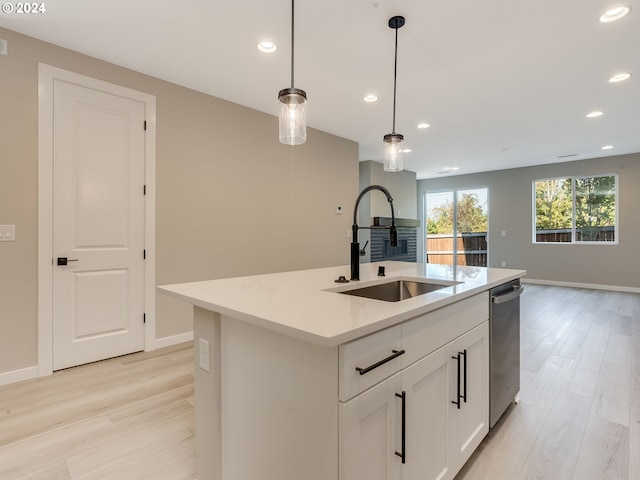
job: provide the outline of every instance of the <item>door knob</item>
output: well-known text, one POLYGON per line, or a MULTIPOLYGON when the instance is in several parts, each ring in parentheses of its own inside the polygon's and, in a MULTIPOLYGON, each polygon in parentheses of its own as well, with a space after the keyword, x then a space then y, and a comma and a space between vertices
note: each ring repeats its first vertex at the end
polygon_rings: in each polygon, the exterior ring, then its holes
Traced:
POLYGON ((75 262, 80 260, 78 259, 69 259, 66 257, 58 257, 57 260, 57 265, 60 266, 65 266, 69 263, 67 262, 75 262))

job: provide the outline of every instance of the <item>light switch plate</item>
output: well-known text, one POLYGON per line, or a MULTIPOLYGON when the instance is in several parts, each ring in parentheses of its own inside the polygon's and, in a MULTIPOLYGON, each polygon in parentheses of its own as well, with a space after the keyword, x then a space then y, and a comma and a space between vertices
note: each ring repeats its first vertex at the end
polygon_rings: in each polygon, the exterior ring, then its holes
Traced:
POLYGON ((0 241, 15 241, 15 225, 0 225, 0 241))
POLYGON ((0 55, 8 56, 8 41, 3 39, 0 39, 0 55))

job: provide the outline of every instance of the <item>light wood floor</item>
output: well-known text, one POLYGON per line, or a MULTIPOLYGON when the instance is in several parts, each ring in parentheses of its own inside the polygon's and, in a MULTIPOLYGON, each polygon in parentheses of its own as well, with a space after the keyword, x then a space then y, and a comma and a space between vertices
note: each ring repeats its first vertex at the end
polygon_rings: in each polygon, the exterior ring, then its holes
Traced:
POLYGON ((455 479, 457 480, 640 480, 640 295, 579 289, 526 285, 521 304, 521 399, 519 404, 510 408, 455 479))
MULTIPOLYGON (((522 298, 522 385, 520 405, 511 407, 455 480, 640 480, 640 295, 588 290, 528 285, 522 298)), ((69 479, 120 480, 193 480, 195 463, 194 444, 192 347, 190 343, 148 353, 141 353, 58 372, 53 376, 0 388, 0 480, 65 480, 69 479)))
POLYGON ((153 352, 135 354, 57 372, 53 376, 0 388, 0 480, 63 480, 67 479, 100 480, 190 480, 195 478, 193 391, 193 350, 191 342, 153 352))

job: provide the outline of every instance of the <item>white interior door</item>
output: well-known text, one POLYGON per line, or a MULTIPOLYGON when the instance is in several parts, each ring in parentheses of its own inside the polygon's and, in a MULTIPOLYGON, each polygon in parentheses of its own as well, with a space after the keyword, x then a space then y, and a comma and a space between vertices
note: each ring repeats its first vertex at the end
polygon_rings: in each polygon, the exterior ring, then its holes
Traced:
POLYGON ((54 84, 53 141, 53 369, 57 370, 144 349, 144 258, 145 208, 144 197, 145 161, 145 141, 144 136, 145 106, 143 102, 57 80, 54 84))

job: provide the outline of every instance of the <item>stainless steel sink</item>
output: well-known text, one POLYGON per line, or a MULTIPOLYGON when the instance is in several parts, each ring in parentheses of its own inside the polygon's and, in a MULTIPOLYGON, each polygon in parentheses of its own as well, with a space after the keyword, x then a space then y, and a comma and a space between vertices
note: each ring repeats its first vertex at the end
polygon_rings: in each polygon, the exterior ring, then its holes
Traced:
POLYGON ((391 302, 396 302, 411 298, 451 286, 459 282, 454 282, 450 284, 443 284, 413 281, 414 280, 396 280, 390 282, 338 292, 343 294, 356 296, 391 302))

